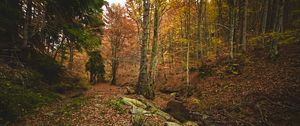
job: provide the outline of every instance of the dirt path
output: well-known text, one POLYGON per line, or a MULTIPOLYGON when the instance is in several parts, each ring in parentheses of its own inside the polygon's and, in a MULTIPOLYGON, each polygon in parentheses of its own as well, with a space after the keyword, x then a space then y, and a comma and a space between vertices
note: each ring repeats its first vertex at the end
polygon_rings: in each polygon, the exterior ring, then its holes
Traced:
POLYGON ((122 110, 124 108, 118 108, 118 103, 114 101, 123 96, 124 96, 125 90, 120 87, 112 86, 106 83, 102 83, 94 86, 89 90, 82 96, 76 98, 68 99, 63 100, 48 106, 37 109, 37 112, 25 117, 26 118, 17 125, 24 126, 28 125, 32 126, 37 125, 45 125, 43 126, 52 125, 74 125, 83 126, 87 125, 108 126, 126 126, 131 125, 131 115, 122 110))

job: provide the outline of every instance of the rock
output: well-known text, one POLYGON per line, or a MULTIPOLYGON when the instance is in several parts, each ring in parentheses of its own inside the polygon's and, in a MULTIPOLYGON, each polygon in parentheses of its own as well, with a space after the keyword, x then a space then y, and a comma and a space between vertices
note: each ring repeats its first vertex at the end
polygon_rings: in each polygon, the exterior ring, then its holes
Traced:
POLYGON ((166 111, 176 119, 180 121, 180 122, 184 122, 188 120, 189 116, 189 110, 184 106, 183 102, 176 100, 170 100, 172 101, 168 102, 166 109, 166 111))
POLYGON ((173 122, 165 122, 164 126, 181 126, 183 125, 173 122))
POLYGON ((198 126, 198 124, 194 122, 190 121, 185 122, 183 125, 182 125, 178 123, 172 122, 167 122, 166 121, 165 126, 198 126))
POLYGON ((174 93, 169 94, 173 97, 176 97, 177 93, 174 92, 174 93))
POLYGON ((145 104, 138 100, 129 98, 123 97, 122 100, 125 104, 135 107, 139 107, 143 109, 146 109, 147 107, 145 104))
POLYGON ((128 95, 135 94, 135 90, 134 90, 130 87, 126 86, 126 94, 128 95))
POLYGON ((144 108, 134 107, 134 105, 131 111, 131 113, 135 115, 139 115, 150 114, 150 112, 143 109, 144 108))
POLYGON ((133 113, 133 126, 143 126, 145 123, 145 118, 143 114, 139 113, 135 113, 134 115, 133 113))
POLYGON ((146 116, 150 116, 155 115, 166 121, 179 122, 179 121, 174 118, 169 114, 165 112, 164 112, 157 107, 153 104, 148 102, 145 100, 139 101, 141 100, 134 99, 123 97, 122 100, 126 105, 132 106, 132 111, 131 111, 133 115, 146 116))
POLYGON ((188 121, 184 123, 183 126, 198 126, 198 124, 196 122, 188 121))

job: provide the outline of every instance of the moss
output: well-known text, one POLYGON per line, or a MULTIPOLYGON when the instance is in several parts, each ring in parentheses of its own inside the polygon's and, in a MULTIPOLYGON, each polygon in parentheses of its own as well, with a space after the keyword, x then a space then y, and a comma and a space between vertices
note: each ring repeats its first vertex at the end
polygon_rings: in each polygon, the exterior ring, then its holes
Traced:
POLYGON ((75 83, 71 83, 61 82, 56 84, 52 86, 52 90, 59 93, 65 93, 67 91, 82 90, 88 90, 91 86, 88 82, 84 80, 80 80, 79 82, 75 83))
POLYGON ((78 110, 88 102, 91 97, 79 97, 72 99, 72 100, 59 110, 58 110, 56 114, 69 113, 74 112, 78 110))
POLYGON ((39 52, 32 51, 31 54, 32 55, 31 58, 27 59, 27 61, 24 61, 28 64, 26 65, 29 66, 33 69, 35 70, 42 75, 42 80, 46 82, 52 84, 56 83, 60 81, 60 74, 62 74, 63 70, 63 66, 60 65, 56 60, 51 57, 47 55, 38 53, 39 52))
POLYGON ((239 75, 240 73, 240 65, 238 64, 231 64, 226 67, 226 71, 228 74, 239 75))
POLYGON ((115 110, 121 113, 124 113, 123 105, 124 107, 125 103, 121 100, 112 100, 110 101, 109 101, 108 105, 114 109, 115 110))
POLYGON ((59 99, 59 95, 52 93, 44 92, 46 93, 41 93, 31 90, 19 85, 17 85, 9 81, 0 81, 0 91, 1 89, 0 96, 1 101, 0 104, 0 117, 8 121, 13 121, 18 119, 29 112, 31 112, 37 107, 41 105, 47 104, 51 102, 55 101, 59 99))

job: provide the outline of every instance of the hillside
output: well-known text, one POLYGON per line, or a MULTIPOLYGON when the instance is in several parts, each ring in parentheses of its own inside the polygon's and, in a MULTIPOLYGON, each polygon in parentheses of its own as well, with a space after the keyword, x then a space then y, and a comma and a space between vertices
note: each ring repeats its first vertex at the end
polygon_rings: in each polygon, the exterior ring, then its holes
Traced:
MULTIPOLYGON (((300 92, 299 82, 300 80, 299 74, 300 58, 298 54, 300 53, 300 44, 288 45, 281 48, 282 56, 276 61, 270 61, 267 57, 263 50, 258 50, 254 51, 254 55, 249 56, 245 62, 241 66, 239 75, 228 75, 220 76, 215 74, 204 78, 200 77, 198 71, 191 74, 195 74, 192 79, 195 86, 191 97, 185 98, 175 94, 182 92, 159 93, 153 103, 157 105, 163 110, 178 118, 183 118, 183 120, 189 120, 197 122, 200 125, 273 125, 277 126, 288 125, 295 125, 299 124, 299 114, 300 101, 298 97, 300 92), (180 106, 186 109, 175 108, 180 106)), ((100 125, 125 126, 132 125, 133 116, 130 111, 131 107, 117 101, 124 97, 141 98, 137 95, 128 94, 127 88, 123 87, 113 86, 103 83, 99 83, 79 97, 64 100, 61 102, 45 107, 36 110, 34 114, 27 117, 16 125, 100 125)), ((153 125, 165 125, 161 119, 154 117, 148 117, 152 121, 153 125)), ((174 89, 177 85, 184 85, 184 82, 173 81, 167 86, 174 89)), ((214 65, 217 69, 223 65, 214 65)))

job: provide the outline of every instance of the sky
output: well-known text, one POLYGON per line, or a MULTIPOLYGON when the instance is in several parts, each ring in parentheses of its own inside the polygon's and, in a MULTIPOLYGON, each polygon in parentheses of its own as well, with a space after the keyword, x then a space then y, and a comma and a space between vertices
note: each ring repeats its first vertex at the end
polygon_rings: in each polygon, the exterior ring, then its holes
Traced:
POLYGON ((126 0, 105 0, 108 1, 110 4, 115 3, 120 3, 121 5, 125 5, 126 0))

